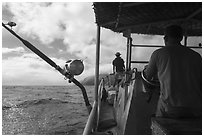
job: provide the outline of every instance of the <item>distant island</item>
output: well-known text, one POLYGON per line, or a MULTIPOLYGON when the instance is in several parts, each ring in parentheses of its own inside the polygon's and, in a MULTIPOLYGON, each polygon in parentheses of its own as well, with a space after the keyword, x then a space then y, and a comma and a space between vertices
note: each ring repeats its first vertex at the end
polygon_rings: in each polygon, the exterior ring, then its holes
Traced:
MULTIPOLYGON (((104 79, 106 84, 108 84, 108 82, 109 80, 111 85, 112 85, 114 81, 114 75, 104 74, 99 74, 99 80, 100 82, 103 77, 104 79)), ((92 76, 86 77, 85 79, 80 82, 84 85, 94 85, 95 80, 95 76, 94 75, 92 76)))

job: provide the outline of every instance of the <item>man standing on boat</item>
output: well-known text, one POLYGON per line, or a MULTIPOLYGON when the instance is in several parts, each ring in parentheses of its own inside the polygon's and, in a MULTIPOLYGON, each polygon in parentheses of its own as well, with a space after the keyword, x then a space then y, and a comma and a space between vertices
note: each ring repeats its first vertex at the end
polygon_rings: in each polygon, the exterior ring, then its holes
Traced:
POLYGON ((124 74, 125 69, 124 60, 119 56, 121 55, 120 52, 116 52, 115 56, 117 57, 112 61, 113 69, 113 74, 115 74, 115 80, 113 86, 114 88, 117 83, 117 86, 122 79, 124 74))
POLYGON ((160 83, 160 97, 158 103, 156 114, 157 117, 183 118, 200 117, 202 116, 202 59, 200 55, 196 52, 180 44, 183 38, 183 31, 181 27, 176 25, 172 25, 166 28, 165 33, 164 39, 165 47, 159 49, 153 52, 151 56, 150 61, 148 65, 144 71, 147 80, 151 80, 154 75, 157 75, 160 83))

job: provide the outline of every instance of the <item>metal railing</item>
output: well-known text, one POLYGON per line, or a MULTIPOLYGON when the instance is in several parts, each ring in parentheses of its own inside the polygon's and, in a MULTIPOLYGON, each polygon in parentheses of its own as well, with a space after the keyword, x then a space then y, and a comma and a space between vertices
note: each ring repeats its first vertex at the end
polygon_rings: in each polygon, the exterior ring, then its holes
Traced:
POLYGON ((92 110, 91 111, 86 124, 83 132, 83 135, 90 135, 93 130, 94 130, 95 124, 95 120, 97 108, 98 104, 97 106, 98 103, 95 101, 94 101, 92 110))
MULTIPOLYGON (((152 48, 156 48, 160 47, 160 48, 165 46, 157 45, 135 45, 131 44, 131 48, 134 47, 145 47, 146 48, 147 47, 152 48)), ((149 63, 149 61, 136 61, 130 60, 130 63, 134 63, 145 64, 149 63)), ((202 49, 202 46, 194 47, 196 46, 187 46, 188 48, 197 49, 202 49)))
POLYGON ((101 109, 100 110, 101 104, 102 92, 105 85, 104 80, 105 79, 102 79, 98 87, 98 92, 97 90, 98 94, 97 101, 95 99, 93 106, 93 107, 88 119, 84 130, 83 135, 88 135, 92 133, 93 131, 97 130, 97 128, 99 124, 100 113, 101 109))
POLYGON ((104 86, 104 79, 103 77, 99 85, 98 92, 98 100, 97 113, 97 119, 96 123, 97 121, 96 128, 98 128, 100 115, 101 109, 101 104, 102 94, 104 86))

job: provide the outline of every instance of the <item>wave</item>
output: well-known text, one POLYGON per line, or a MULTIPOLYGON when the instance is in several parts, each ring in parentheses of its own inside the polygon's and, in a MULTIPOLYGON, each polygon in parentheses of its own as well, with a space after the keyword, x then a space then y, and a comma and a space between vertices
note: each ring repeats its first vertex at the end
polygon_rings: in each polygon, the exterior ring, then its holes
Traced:
POLYGON ((52 98, 48 98, 44 99, 40 99, 32 100, 25 101, 16 105, 10 106, 2 106, 2 110, 4 110, 12 108, 25 108, 37 105, 53 104, 57 104, 70 103, 74 103, 72 102, 66 101, 58 99, 52 98))

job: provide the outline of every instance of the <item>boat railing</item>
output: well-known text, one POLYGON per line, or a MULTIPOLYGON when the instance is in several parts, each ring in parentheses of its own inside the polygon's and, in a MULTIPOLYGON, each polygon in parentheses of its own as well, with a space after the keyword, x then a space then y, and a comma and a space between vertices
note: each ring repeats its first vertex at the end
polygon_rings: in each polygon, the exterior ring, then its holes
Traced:
MULTIPOLYGON (((131 47, 153 47, 151 48, 160 47, 165 47, 161 45, 137 45, 131 44, 131 47)), ((193 48, 202 48, 202 46, 188 46, 186 47, 193 48)))
POLYGON ((95 121, 94 123, 95 119, 95 115, 97 110, 97 106, 98 106, 96 101, 94 101, 93 106, 93 107, 87 121, 83 132, 83 135, 87 135, 91 134, 91 133, 93 130, 95 126, 95 121))
MULTIPOLYGON (((160 48, 165 46, 159 45, 135 45, 131 44, 131 49, 136 47, 136 48, 140 47, 145 48, 160 48)), ((131 57, 130 59, 130 63, 134 63, 145 64, 149 63, 149 61, 135 61, 131 60, 131 57)), ((202 46, 198 45, 200 46, 187 46, 188 48, 195 49, 202 49, 202 46)))
POLYGON ((101 109, 100 110, 101 106, 102 92, 103 92, 105 84, 104 82, 104 78, 103 77, 99 85, 98 92, 98 100, 97 113, 97 122, 96 120, 97 124, 96 123, 97 127, 96 125, 97 128, 99 124, 100 113, 101 109))
POLYGON ((100 111, 101 103, 102 93, 105 85, 104 80, 105 79, 102 79, 98 87, 98 96, 97 100, 94 101, 93 107, 88 119, 84 130, 83 135, 87 135, 91 134, 95 129, 96 131, 99 124, 100 113, 101 109, 100 111))

